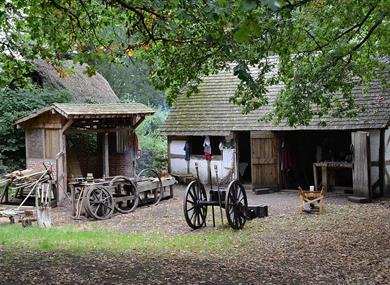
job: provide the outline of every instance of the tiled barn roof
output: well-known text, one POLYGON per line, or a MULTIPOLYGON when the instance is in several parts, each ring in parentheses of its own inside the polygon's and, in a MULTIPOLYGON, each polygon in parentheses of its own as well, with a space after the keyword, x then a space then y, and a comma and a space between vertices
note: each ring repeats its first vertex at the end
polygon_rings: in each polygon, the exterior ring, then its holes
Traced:
POLYGON ((229 102, 229 98, 234 94, 240 80, 231 71, 222 71, 217 74, 206 77, 199 87, 200 92, 190 97, 183 96, 179 96, 176 105, 171 110, 166 122, 160 130, 166 135, 226 135, 232 131, 268 130, 269 131, 292 130, 345 130, 372 129, 383 128, 387 126, 390 116, 390 89, 383 90, 378 82, 372 82, 368 92, 364 92, 363 86, 353 88, 353 94, 358 105, 363 106, 365 110, 353 118, 342 118, 328 117, 320 119, 314 118, 310 124, 306 126, 290 127, 285 124, 275 125, 271 122, 265 122, 257 120, 270 111, 273 103, 282 87, 282 85, 271 86, 268 91, 269 104, 257 110, 245 115, 241 111, 240 107, 229 102), (320 122, 326 122, 325 126, 321 126, 320 122))

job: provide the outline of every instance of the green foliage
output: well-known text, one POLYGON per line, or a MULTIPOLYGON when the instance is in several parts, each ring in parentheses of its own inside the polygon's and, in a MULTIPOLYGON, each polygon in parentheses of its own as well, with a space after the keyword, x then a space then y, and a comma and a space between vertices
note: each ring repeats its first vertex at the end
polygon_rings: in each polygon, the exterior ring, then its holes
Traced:
POLYGON ((149 81, 147 77, 150 69, 144 62, 129 61, 126 63, 121 64, 117 63, 110 63, 106 61, 98 63, 97 69, 107 80, 116 94, 122 101, 143 103, 143 104, 156 107, 165 105, 162 91, 157 91, 149 81))
POLYGON ((69 102, 70 96, 65 90, 49 90, 34 88, 36 89, 21 89, 17 91, 11 91, 11 90, 0 92, 0 171, 2 172, 13 169, 24 168, 25 166, 25 149, 24 130, 16 129, 14 125, 15 120, 27 115, 32 112, 55 102, 69 102))
POLYGON ((143 123, 137 128, 137 133, 142 149, 142 154, 140 159, 138 162, 138 169, 141 170, 145 168, 150 167, 156 170, 160 170, 164 167, 167 167, 167 141, 165 137, 161 135, 158 129, 165 121, 167 117, 167 112, 163 110, 159 107, 153 117, 147 117, 143 123))
MULTIPOLYGON (((231 61, 239 65, 234 71, 241 81, 240 87, 232 101, 242 106, 245 113, 267 104, 266 93, 268 87, 276 83, 283 83, 285 87, 274 104, 274 111, 268 116, 277 122, 286 119, 289 125, 307 124, 313 116, 323 116, 327 114, 349 116, 356 112, 346 113, 349 109, 354 108, 351 90, 354 85, 379 77, 384 84, 388 83, 388 77, 383 71, 385 67, 382 59, 390 56, 390 1, 380 0, 353 0, 349 1, 329 0, 264 0, 172 1, 160 0, 112 1, 15 0, 0 2, 0 34, 4 37, 0 50, 1 71, 0 84, 5 86, 11 82, 16 85, 24 84, 23 75, 28 69, 28 62, 20 59, 47 58, 60 65, 59 59, 70 57, 79 62, 98 62, 104 58, 112 62, 121 62, 125 56, 146 61, 152 68, 149 74, 152 83, 158 88, 166 91, 166 102, 173 104, 178 94, 184 90, 186 94, 196 93, 201 77, 228 67, 231 61), (275 67, 265 59, 272 55, 278 55, 278 69, 269 79, 267 71, 275 67), (255 78, 245 72, 249 65, 258 67, 259 77, 255 78), (340 92, 344 98, 343 105, 329 93, 340 92)), ((87 72, 93 74, 93 65, 87 72)))

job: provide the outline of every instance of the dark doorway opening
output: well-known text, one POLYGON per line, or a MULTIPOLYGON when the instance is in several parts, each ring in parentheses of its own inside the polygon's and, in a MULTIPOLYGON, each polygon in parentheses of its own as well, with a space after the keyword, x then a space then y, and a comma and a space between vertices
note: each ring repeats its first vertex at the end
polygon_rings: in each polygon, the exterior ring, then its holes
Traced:
POLYGON ((252 179, 251 174, 251 150, 250 137, 250 133, 249 131, 247 132, 237 132, 236 135, 238 146, 238 165, 239 181, 243 183, 251 183, 252 179))
MULTIPOLYGON (((280 160, 281 182, 282 188, 296 189, 299 186, 307 190, 310 185, 314 185, 313 170, 313 162, 351 162, 352 156, 350 151, 351 139, 351 132, 347 131, 293 131, 291 132, 284 132, 280 134, 280 140, 281 144, 280 151, 280 160)), ((329 179, 332 179, 331 183, 327 182, 336 186, 348 188, 352 187, 352 173, 351 169, 339 169, 333 170, 329 169, 328 172, 329 179)), ((322 179, 320 171, 318 172, 320 184, 322 179)), ((327 185, 330 186, 329 191, 332 185, 327 185)))

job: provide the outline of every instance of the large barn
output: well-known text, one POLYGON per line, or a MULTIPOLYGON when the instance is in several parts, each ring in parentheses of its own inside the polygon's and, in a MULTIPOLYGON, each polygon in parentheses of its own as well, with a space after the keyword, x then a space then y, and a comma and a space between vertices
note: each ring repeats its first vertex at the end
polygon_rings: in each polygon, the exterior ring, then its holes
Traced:
POLYGON ((390 195, 390 137, 389 122, 390 91, 382 89, 378 82, 373 82, 366 93, 362 85, 353 89, 357 104, 365 109, 354 118, 316 118, 307 126, 290 127, 284 124, 277 125, 257 120, 269 111, 282 86, 272 86, 268 91, 269 105, 243 116, 240 107, 230 104, 229 99, 234 93, 239 81, 230 69, 204 78, 199 88, 199 93, 191 97, 179 96, 176 106, 172 109, 161 131, 168 136, 169 171, 179 176, 191 174, 195 176, 195 162, 199 165, 200 178, 205 182, 215 178, 214 166, 218 168, 222 181, 227 181, 235 177, 255 190, 282 189, 295 189, 299 186, 306 187, 322 184, 328 190, 340 190, 352 193, 356 196, 370 198, 390 195), (211 145, 211 161, 204 158, 204 143, 211 145))

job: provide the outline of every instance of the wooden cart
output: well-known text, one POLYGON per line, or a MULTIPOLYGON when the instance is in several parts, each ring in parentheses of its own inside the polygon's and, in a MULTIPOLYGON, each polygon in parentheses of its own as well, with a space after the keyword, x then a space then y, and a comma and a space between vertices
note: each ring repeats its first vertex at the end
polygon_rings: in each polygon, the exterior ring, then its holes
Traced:
POLYGON ((95 179, 91 180, 81 179, 77 179, 69 184, 71 190, 72 212, 72 217, 77 219, 81 217, 82 215, 96 219, 101 220, 110 218, 115 212, 124 213, 129 213, 135 210, 137 206, 151 203, 158 204, 162 199, 173 197, 173 191, 172 187, 177 181, 171 176, 162 177, 155 171, 148 168, 140 172, 136 177, 132 178, 124 176, 109 177, 104 179, 95 179))

